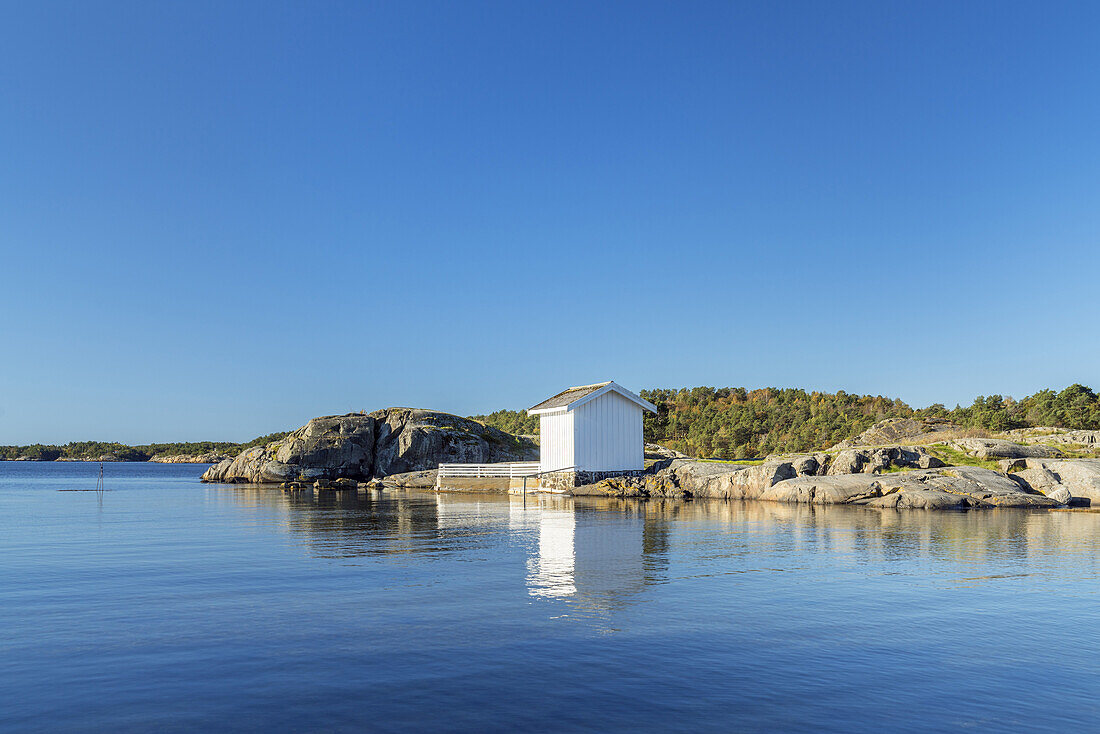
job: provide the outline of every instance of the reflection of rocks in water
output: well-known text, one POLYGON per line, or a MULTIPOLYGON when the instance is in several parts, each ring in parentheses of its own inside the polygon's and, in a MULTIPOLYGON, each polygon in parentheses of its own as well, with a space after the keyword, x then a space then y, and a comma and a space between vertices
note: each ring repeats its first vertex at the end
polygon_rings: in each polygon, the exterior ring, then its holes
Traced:
POLYGON ((303 534, 312 553, 321 557, 341 558, 384 554, 430 552, 440 552, 439 533, 436 508, 431 495, 422 496, 366 490, 348 492, 316 491, 284 492, 273 488, 239 485, 233 489, 215 490, 255 506, 283 509, 283 525, 290 534, 303 534))
MULTIPOLYGON (((728 527, 730 534, 726 550, 750 553, 812 551, 822 553, 849 554, 859 563, 905 558, 925 558, 931 561, 950 560, 965 564, 1011 559, 1022 562, 1052 553, 1088 552, 1094 564, 1100 568, 1100 559, 1091 554, 1100 528, 1100 515, 1009 508, 972 512, 902 511, 829 505, 808 505, 747 501, 698 500, 690 502, 652 501, 642 502, 649 517, 666 519, 674 531, 676 523, 710 523, 728 527)), ((605 511, 632 511, 624 505, 631 500, 593 500, 584 503, 605 511)), ((667 532, 663 537, 684 538, 667 532)))
POLYGON ((288 497, 289 506, 294 510, 289 517, 288 530, 307 534, 312 552, 322 557, 350 557, 402 553, 428 553, 439 551, 436 507, 424 498, 411 498, 402 494, 389 495, 374 490, 359 492, 320 492, 293 494, 288 497))

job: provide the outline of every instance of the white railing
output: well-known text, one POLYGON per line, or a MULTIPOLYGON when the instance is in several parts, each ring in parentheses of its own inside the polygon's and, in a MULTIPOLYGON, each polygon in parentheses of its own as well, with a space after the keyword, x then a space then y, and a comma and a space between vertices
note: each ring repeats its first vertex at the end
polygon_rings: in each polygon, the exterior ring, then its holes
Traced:
POLYGON ((438 471, 439 478, 450 477, 502 477, 515 478, 533 476, 539 473, 539 462, 511 462, 509 463, 481 464, 439 464, 438 471))

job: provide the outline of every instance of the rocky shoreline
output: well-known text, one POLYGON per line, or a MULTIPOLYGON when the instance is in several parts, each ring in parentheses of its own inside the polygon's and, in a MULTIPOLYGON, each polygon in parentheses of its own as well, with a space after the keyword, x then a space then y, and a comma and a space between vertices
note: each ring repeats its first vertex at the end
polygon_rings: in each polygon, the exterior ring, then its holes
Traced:
POLYGON ((868 471, 855 470, 861 460, 852 461, 851 454, 825 462, 821 454, 769 459, 759 465, 744 466, 680 459, 669 460, 641 477, 620 477, 573 489, 573 495, 628 497, 745 499, 812 504, 845 504, 885 508, 958 509, 997 507, 1053 508, 1075 504, 1100 504, 1100 460, 1074 460, 1036 466, 1028 471, 1007 467, 1004 472, 972 466, 938 466, 921 468, 917 462, 904 460, 883 467, 878 461, 885 453, 914 454, 906 446, 872 450, 846 450, 860 456, 868 471))
POLYGON ((875 426, 862 436, 839 444, 826 452, 770 458, 753 465, 658 456, 642 477, 618 477, 575 489, 572 494, 594 496, 745 499, 812 504, 842 504, 889 508, 956 509, 1003 507, 1050 508, 1073 506, 1100 506, 1100 459, 1068 455, 1085 451, 1097 443, 1100 431, 1062 431, 1058 429, 1032 429, 1013 435, 1020 443, 1003 438, 951 437, 959 428, 905 420, 875 426), (883 437, 934 441, 928 445, 854 446, 859 440, 883 437), (937 455, 960 457, 953 463, 937 455))

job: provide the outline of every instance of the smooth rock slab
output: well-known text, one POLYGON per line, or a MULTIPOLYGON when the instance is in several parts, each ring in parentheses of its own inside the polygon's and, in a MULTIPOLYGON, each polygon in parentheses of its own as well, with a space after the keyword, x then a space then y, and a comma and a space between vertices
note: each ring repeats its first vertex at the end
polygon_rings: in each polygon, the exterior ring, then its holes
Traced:
POLYGON ((1061 495, 1048 496, 1000 472, 974 467, 949 467, 903 471, 880 474, 859 473, 836 475, 798 474, 797 467, 808 471, 815 465, 795 459, 773 460, 760 465, 739 467, 705 462, 674 461, 670 467, 641 477, 618 477, 574 490, 572 494, 629 497, 687 497, 760 500, 802 504, 851 504, 886 508, 953 509, 1004 507, 1054 507, 1065 503, 1061 495))
POLYGON ((822 477, 800 477, 779 482, 761 494, 760 499, 815 504, 858 504, 883 507, 942 509, 977 507, 1055 507, 1060 503, 1039 493, 1029 492, 1003 474, 990 470, 972 467, 949 467, 939 469, 917 470, 877 475, 857 474, 822 477))
POLYGON ((1047 446, 1035 445, 1024 445, 1000 439, 965 438, 951 441, 948 445, 971 456, 984 460, 1007 458, 1056 458, 1065 457, 1062 451, 1047 446))
POLYGON ((1050 496, 1064 488, 1073 500, 1087 501, 1092 506, 1100 506, 1100 459, 1071 459, 1055 460, 1031 458, 1001 461, 1000 465, 1009 475, 1032 489, 1050 496))

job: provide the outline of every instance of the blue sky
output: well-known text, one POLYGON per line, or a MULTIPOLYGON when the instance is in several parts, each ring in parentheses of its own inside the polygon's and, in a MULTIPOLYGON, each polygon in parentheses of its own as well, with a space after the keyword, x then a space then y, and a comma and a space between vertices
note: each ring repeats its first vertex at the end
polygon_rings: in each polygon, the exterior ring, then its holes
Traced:
POLYGON ((528 406, 566 385, 614 379, 629 387, 784 386, 890 395, 915 404, 969 402, 979 393, 1023 394, 1080 381, 1100 388, 1097 279, 1100 263, 1099 6, 1082 3, 412 3, 42 2, 0 6, 0 442, 239 440, 300 425, 313 415, 398 405, 430 407, 463 414, 528 406))

